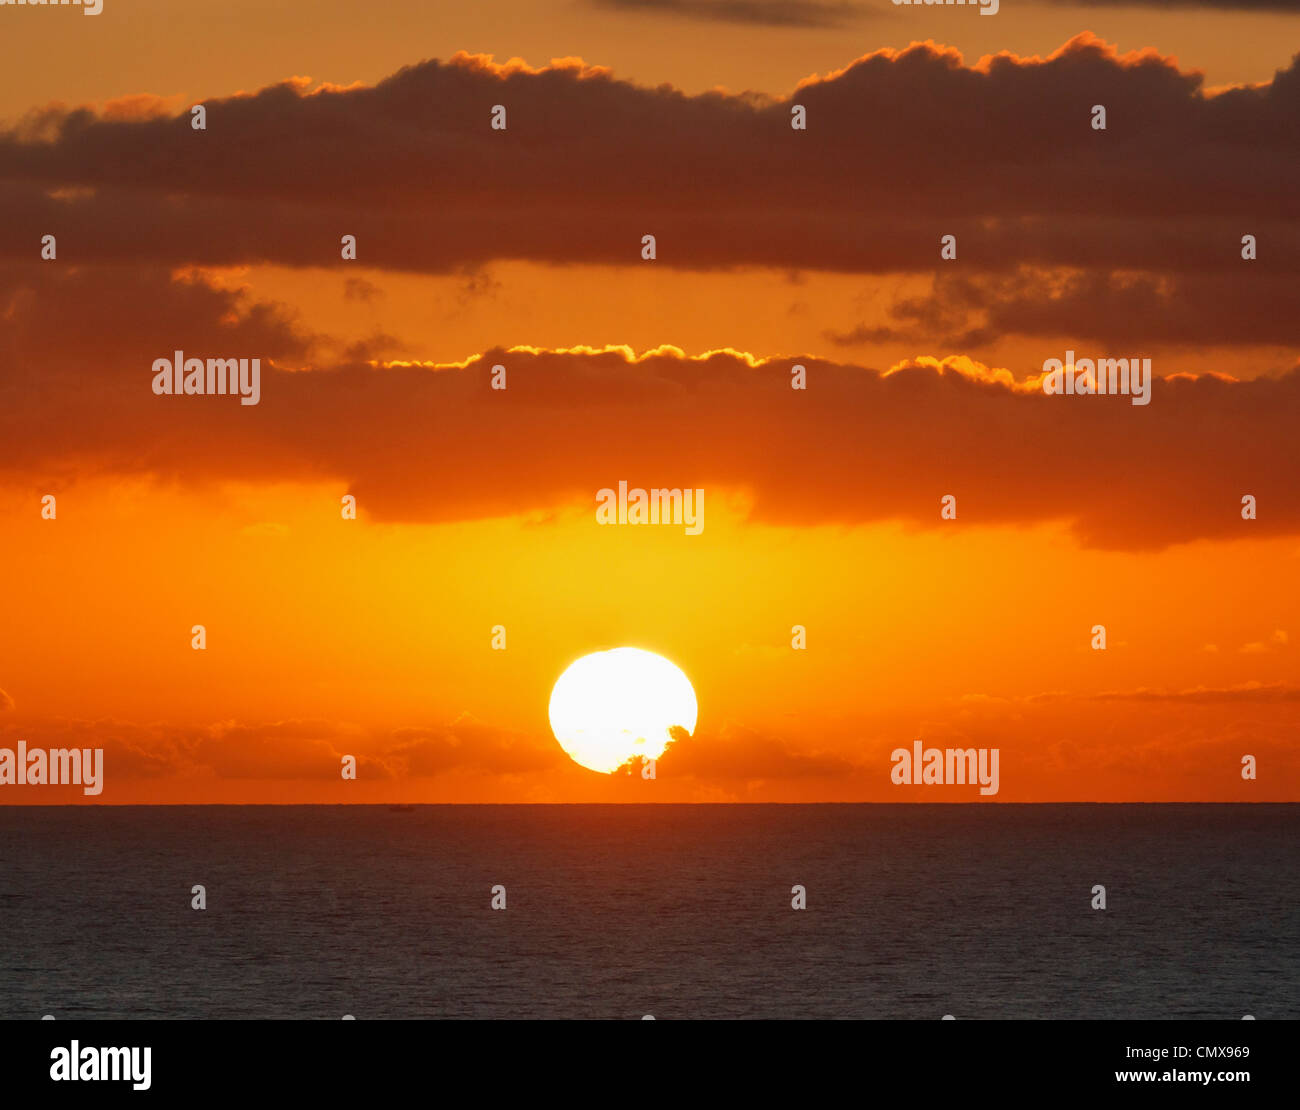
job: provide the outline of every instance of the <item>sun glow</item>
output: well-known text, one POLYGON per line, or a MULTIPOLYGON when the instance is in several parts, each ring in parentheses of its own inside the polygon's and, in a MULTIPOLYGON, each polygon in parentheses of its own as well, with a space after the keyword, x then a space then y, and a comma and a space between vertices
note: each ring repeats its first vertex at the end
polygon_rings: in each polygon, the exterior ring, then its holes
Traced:
POLYGON ((682 670, 662 656, 637 648, 625 647, 586 655, 569 666, 554 685, 549 706, 550 725, 560 745, 575 762, 594 771, 611 773, 634 758, 659 759, 672 738, 671 728, 679 727, 692 734, 696 727, 698 706, 692 685, 682 670))

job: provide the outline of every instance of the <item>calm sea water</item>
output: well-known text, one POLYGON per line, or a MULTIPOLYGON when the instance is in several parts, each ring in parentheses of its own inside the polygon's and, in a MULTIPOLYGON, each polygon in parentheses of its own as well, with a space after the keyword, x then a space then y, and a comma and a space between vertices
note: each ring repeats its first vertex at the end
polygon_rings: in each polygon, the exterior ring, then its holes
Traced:
POLYGON ((329 807, 0 808, 0 1017, 372 1018, 917 1018, 1188 1018, 1300 1018, 1300 806, 814 805, 806 806, 673 806, 329 807), (1093 884, 1105 884, 1108 909, 1090 909, 1093 884), (191 886, 206 886, 207 910, 191 910, 191 886), (506 886, 507 910, 489 909, 494 884, 506 886), (807 910, 790 909, 794 884, 807 888, 807 910))

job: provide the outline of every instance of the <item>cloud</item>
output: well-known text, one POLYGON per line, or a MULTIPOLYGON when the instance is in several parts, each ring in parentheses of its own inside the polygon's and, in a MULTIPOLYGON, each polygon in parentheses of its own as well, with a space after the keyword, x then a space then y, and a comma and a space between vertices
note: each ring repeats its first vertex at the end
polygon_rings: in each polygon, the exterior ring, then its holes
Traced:
POLYGON ((207 103, 208 131, 191 131, 188 115, 122 119, 82 109, 44 108, 0 137, 0 257, 31 258, 30 228, 51 229, 80 262, 336 265, 341 233, 354 233, 368 268, 442 273, 506 258, 544 262, 640 265, 641 235, 657 235, 659 266, 705 270, 752 266, 855 272, 932 271, 941 234, 956 234, 963 271, 1010 273, 1019 265, 1202 271, 1235 279, 1240 273, 1241 212, 1261 242, 1259 270, 1295 273, 1300 259, 1291 139, 1300 125, 1300 63, 1294 60, 1269 83, 1206 94, 1201 76, 1150 50, 1125 54, 1085 33, 1046 58, 998 54, 968 65, 957 51, 928 43, 866 55, 841 70, 807 80, 786 97, 714 91, 689 97, 671 86, 640 87, 573 58, 539 68, 466 54, 406 67, 375 86, 309 89, 298 80, 207 103), (509 130, 491 131, 487 108, 499 102, 509 109, 509 130), (808 109, 808 131, 791 130, 789 110, 795 101, 808 109), (1091 131, 1092 103, 1108 106, 1109 130, 1091 131))
MULTIPOLYGON (((678 800, 807 800, 810 783, 839 800, 928 801, 970 800, 956 794, 907 792, 889 783, 890 752, 919 738, 928 746, 995 747, 1001 751, 1002 801, 1085 800, 1295 800, 1300 776, 1300 738, 1295 710, 1300 694, 1296 685, 1247 683, 1237 687, 1008 698, 978 696, 932 707, 926 718, 849 722, 833 728, 796 721, 778 728, 731 723, 675 742, 658 762, 656 791, 668 791, 678 800), (1240 779, 1241 754, 1252 753, 1267 770, 1258 785, 1240 779)), ((186 797, 229 798, 229 783, 307 784, 318 791, 339 783, 342 754, 357 755, 360 784, 388 788, 419 781, 427 793, 455 788, 454 800, 492 802, 528 783, 543 797, 580 787, 589 801, 645 800, 640 775, 597 776, 573 765, 544 731, 521 734, 464 716, 452 722, 387 730, 326 721, 220 722, 207 725, 37 718, 20 726, 0 721, 0 746, 103 747, 109 800, 118 786, 140 782, 148 791, 126 789, 116 797, 145 797, 154 804, 186 797)))
POLYGON ((1032 694, 1012 697, 1002 697, 979 693, 964 694, 957 700, 965 708, 978 709, 988 707, 1000 712, 1011 706, 1048 706, 1056 704, 1091 702, 1177 702, 1198 704, 1252 702, 1264 704, 1283 703, 1300 700, 1300 686, 1288 683, 1265 683, 1250 681, 1231 686, 1221 687, 1200 686, 1181 690, 1154 689, 1143 687, 1126 690, 1111 690, 1093 693, 1074 693, 1063 690, 1044 691, 1032 694))
MULTIPOLYGON (((1230 280, 1214 273, 1128 273, 1111 270, 1056 272, 1022 265, 1009 275, 936 275, 928 295, 898 297, 888 311, 890 324, 825 333, 830 342, 845 348, 885 342, 909 342, 969 350, 1011 334, 1038 338, 1066 336, 1147 351, 1154 345, 1200 344, 1208 346, 1300 344, 1300 315, 1291 310, 1298 273, 1255 269, 1238 262, 1238 273, 1230 280)), ((1215 238, 1225 258, 1233 255, 1231 234, 1215 238)), ((1288 272, 1300 253, 1283 267, 1288 272)))
POLYGON ((657 772, 674 778, 688 776, 709 782, 728 784, 776 780, 789 781, 811 778, 832 778, 861 773, 864 764, 834 750, 810 748, 764 731, 737 725, 727 725, 714 734, 704 731, 674 739, 657 762, 657 772))
POLYGON ((445 522, 569 509, 592 515, 595 491, 627 478, 634 486, 704 488, 710 497, 743 492, 756 522, 788 525, 902 523, 938 528, 940 496, 957 496, 960 526, 1067 522, 1084 545, 1137 551, 1205 538, 1267 537, 1300 532, 1300 455, 1293 448, 1300 416, 1300 368, 1275 378, 1176 375, 1154 381, 1150 405, 1133 407, 1127 397, 1047 397, 1033 385, 965 357, 917 357, 884 370, 804 356, 765 358, 730 350, 691 357, 672 347, 637 354, 626 348, 492 348, 455 365, 316 360, 319 352, 347 355, 325 338, 303 332, 282 307, 193 282, 130 272, 75 271, 35 264, 0 269, 0 361, 18 371, 0 379, 0 474, 46 487, 81 473, 149 475, 181 483, 331 481, 355 494, 365 517, 388 522, 445 522), (157 397, 151 392, 152 360, 178 349, 208 357, 263 356, 261 404, 248 408, 227 397, 157 397), (1245 492, 1268 510, 1246 523, 1239 513, 1245 492), (508 391, 490 388, 492 365, 508 366, 508 391), (808 390, 790 389, 792 364, 807 366, 808 390))
POLYGON ((1288 633, 1284 630, 1275 630, 1266 641, 1255 641, 1244 644, 1238 651, 1243 654, 1261 654, 1280 649, 1286 646, 1289 641, 1288 633))
POLYGON ((861 18, 870 11, 863 4, 840 0, 709 0, 589 0, 592 6, 630 12, 669 15, 705 21, 715 21, 787 28, 833 28, 861 18))
POLYGON ((540 741, 483 724, 467 714, 463 714, 449 725, 436 727, 404 728, 391 732, 384 750, 386 762, 399 764, 409 776, 433 776, 455 769, 490 774, 524 774, 550 770, 565 764, 568 760, 550 738, 540 741))
POLYGON ((1234 686, 1214 688, 1200 687, 1179 691, 1163 691, 1144 689, 1122 692, 1106 692, 1090 696, 1092 700, 1107 701, 1218 703, 1248 702, 1253 703, 1280 703, 1300 701, 1300 686, 1286 683, 1261 684, 1255 681, 1234 686))
POLYGON ((202 732, 192 727, 117 721, 113 719, 75 720, 46 718, 17 724, 0 724, 0 745, 12 747, 20 740, 26 741, 29 747, 96 747, 104 749, 106 766, 111 768, 111 775, 134 779, 168 778, 196 773, 192 753, 202 732))
POLYGON ((350 724, 317 720, 293 720, 254 723, 227 721, 205 725, 88 720, 44 719, 0 727, 0 746, 12 746, 21 738, 31 747, 102 747, 113 777, 127 780, 156 778, 340 782, 343 755, 356 756, 359 779, 392 781, 432 777, 454 771, 504 775, 548 770, 568 762, 550 738, 529 738, 462 717, 448 725, 377 731, 350 724))
MULTIPOLYGON (((224 779, 310 779, 324 781, 339 780, 343 755, 353 753, 357 742, 366 739, 358 731, 339 724, 321 721, 288 721, 255 726, 231 723, 213 725, 203 731, 189 753, 192 761, 224 779)), ((392 778, 392 773, 382 760, 358 756, 358 774, 370 777, 392 778)))
POLYGON ((383 296, 383 292, 377 285, 362 278, 349 277, 345 279, 344 288, 345 299, 369 303, 383 296))

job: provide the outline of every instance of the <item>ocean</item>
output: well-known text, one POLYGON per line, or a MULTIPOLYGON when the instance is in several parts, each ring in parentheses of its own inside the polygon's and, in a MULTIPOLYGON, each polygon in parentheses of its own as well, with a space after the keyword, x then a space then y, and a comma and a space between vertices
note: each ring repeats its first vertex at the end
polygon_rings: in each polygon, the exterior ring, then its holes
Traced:
POLYGON ((1300 805, 898 805, 643 805, 493 806, 7 807, 0 809, 0 1018, 400 1018, 921 1019, 1300 1018, 1300 805), (205 887, 206 909, 192 909, 195 884, 205 887), (806 910, 792 909, 793 887, 803 886, 806 910), (1092 909, 1096 885, 1105 886, 1106 909, 1092 909), (490 908, 497 885, 504 887, 505 910, 490 908))

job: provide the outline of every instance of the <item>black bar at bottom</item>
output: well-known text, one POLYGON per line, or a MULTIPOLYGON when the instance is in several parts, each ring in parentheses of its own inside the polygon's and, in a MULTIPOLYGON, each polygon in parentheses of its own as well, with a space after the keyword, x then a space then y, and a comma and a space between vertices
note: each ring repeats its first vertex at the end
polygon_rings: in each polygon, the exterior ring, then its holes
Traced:
POLYGON ((5 1101, 75 1095, 82 1101, 258 1094, 368 1098, 410 1092, 440 1098, 479 1091, 486 1100, 571 1094, 698 1101, 701 1097, 817 1100, 881 1096, 1102 1095, 1143 1101, 1211 1097, 1235 1106, 1294 1090, 1298 1025, 1285 1021, 732 1022, 644 1020, 622 1022, 290 1021, 21 1021, 0 1025, 0 1063, 5 1101))

